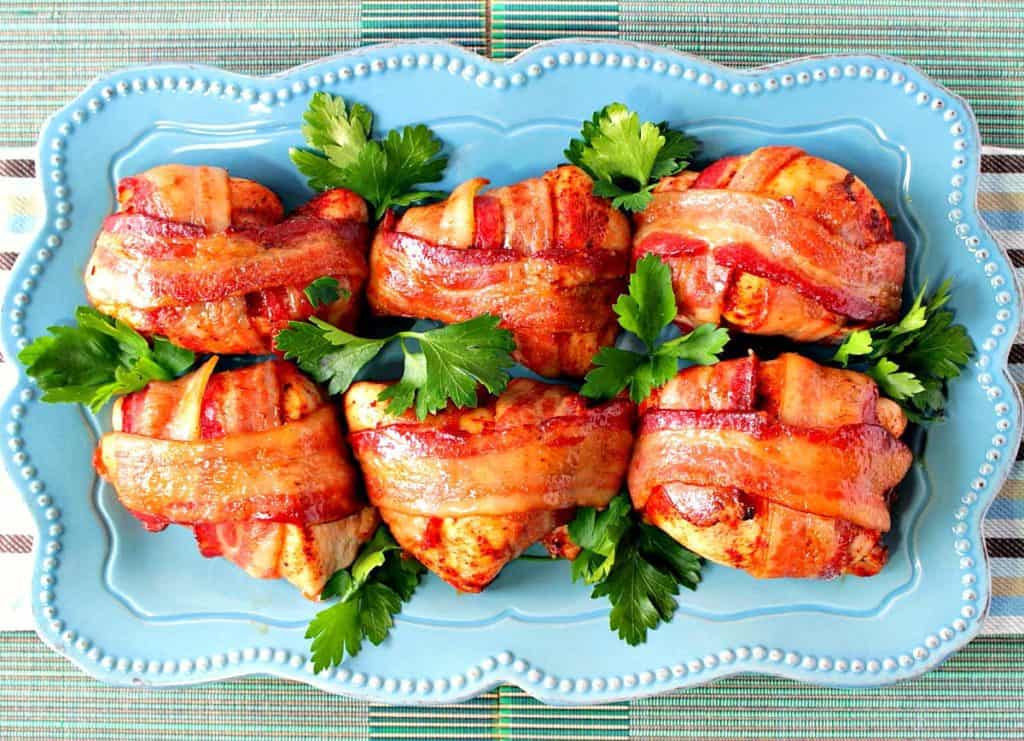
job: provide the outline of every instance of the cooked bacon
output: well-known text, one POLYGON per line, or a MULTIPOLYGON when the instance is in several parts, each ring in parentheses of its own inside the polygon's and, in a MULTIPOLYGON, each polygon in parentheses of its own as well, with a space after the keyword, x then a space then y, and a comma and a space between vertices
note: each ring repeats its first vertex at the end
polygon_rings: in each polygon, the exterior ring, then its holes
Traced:
POLYGON ((874 381, 860 373, 823 367, 797 354, 784 354, 776 360, 761 362, 755 356, 684 370, 641 405, 641 423, 628 479, 634 505, 647 519, 696 552, 712 560, 743 568, 760 577, 863 575, 875 574, 886 562, 880 534, 890 529, 889 496, 911 466, 911 452, 899 439, 907 419, 892 402, 880 398, 874 381))
POLYGON ((298 587, 307 598, 316 599, 327 580, 337 571, 350 565, 354 560, 362 543, 370 539, 380 520, 372 507, 364 507, 352 515, 324 523, 300 525, 259 521, 204 523, 194 528, 200 551, 206 557, 222 556, 240 567, 255 578, 284 578, 298 587))
POLYGON ((149 529, 161 529, 171 522, 193 527, 203 556, 225 556, 257 578, 288 578, 313 599, 333 572, 350 564, 361 542, 367 540, 378 522, 375 511, 358 500, 356 469, 347 455, 337 416, 317 387, 288 362, 272 361, 214 374, 215 357, 197 371, 174 382, 156 382, 115 402, 112 432, 102 438, 96 454, 97 470, 113 484, 120 500, 149 529))
POLYGON ((89 299, 100 311, 119 318, 145 334, 163 334, 179 345, 201 352, 262 353, 271 352, 273 336, 290 321, 317 315, 339 325, 351 327, 368 270, 365 255, 368 239, 367 214, 364 201, 350 191, 336 190, 322 194, 282 222, 282 207, 274 193, 251 181, 231 177, 220 168, 166 165, 123 180, 119 186, 119 211, 105 220, 84 277, 89 299), (334 276, 348 295, 315 311, 302 291, 311 281, 321 276, 334 276))
POLYGON ((502 395, 471 411, 449 408, 420 422, 409 412, 395 419, 376 398, 386 384, 357 383, 346 392, 345 407, 353 449, 364 473, 368 494, 402 546, 459 590, 478 591, 485 587, 509 560, 569 518, 576 506, 604 507, 620 489, 632 446, 632 405, 623 399, 588 408, 584 399, 566 387, 516 378, 502 395))
POLYGON ((390 214, 379 227, 371 252, 368 298, 376 313, 434 319, 451 323, 488 313, 502 317, 502 324, 515 334, 518 360, 542 375, 584 376, 597 349, 613 342, 618 330, 612 304, 624 288, 629 258, 629 224, 606 200, 592 196, 592 180, 578 168, 565 165, 536 178, 476 195, 488 181, 478 178, 463 184, 443 203, 409 209, 399 220, 390 214))
POLYGON ((691 173, 664 179, 655 189, 653 203, 635 218, 634 260, 646 253, 656 253, 670 264, 679 311, 676 321, 684 327, 706 322, 727 325, 751 334, 784 335, 800 341, 837 340, 850 330, 894 320, 899 313, 905 265, 905 245, 894 238, 889 218, 865 185, 844 168, 791 147, 763 147, 746 156, 724 158, 698 175, 691 173))

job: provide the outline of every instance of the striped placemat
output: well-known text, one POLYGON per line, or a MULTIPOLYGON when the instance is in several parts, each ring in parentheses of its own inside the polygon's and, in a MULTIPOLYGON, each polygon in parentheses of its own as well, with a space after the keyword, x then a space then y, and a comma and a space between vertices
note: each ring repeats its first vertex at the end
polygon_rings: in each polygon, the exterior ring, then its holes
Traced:
POLYGON ((198 61, 241 72, 264 75, 363 44, 424 38, 443 38, 498 58, 507 58, 540 41, 566 37, 612 37, 673 47, 731 66, 752 67, 802 55, 856 51, 896 55, 920 66, 930 75, 971 102, 988 145, 1024 147, 1024 0, 900 0, 895 2, 824 0, 788 0, 776 3, 741 0, 587 0, 576 2, 477 0, 261 0, 51 0, 0 0, 0 144, 31 144, 43 119, 76 93, 92 77, 115 67, 159 61, 198 61))

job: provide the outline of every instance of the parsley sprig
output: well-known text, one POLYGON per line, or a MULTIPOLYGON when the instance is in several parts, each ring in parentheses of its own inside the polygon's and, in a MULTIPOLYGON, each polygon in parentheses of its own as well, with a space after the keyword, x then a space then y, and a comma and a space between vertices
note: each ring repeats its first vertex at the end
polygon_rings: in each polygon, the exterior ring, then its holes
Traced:
POLYGON ((628 294, 620 295, 614 307, 620 326, 636 335, 647 347, 644 353, 613 347, 602 348, 594 357, 595 368, 586 375, 580 394, 595 399, 610 399, 628 386, 632 400, 638 404, 677 373, 679 359, 705 365, 713 364, 729 339, 728 330, 709 324, 701 325, 689 333, 665 342, 658 342, 659 335, 677 314, 669 267, 657 255, 647 254, 638 263, 629 281, 628 294))
POLYGON ((701 559, 662 531, 641 521, 630 505, 627 495, 618 495, 603 512, 587 507, 580 509, 568 528, 570 537, 582 550, 571 565, 572 578, 594 586, 592 598, 608 597, 612 607, 609 617, 610 628, 631 646, 646 642, 648 631, 671 619, 678 605, 676 599, 680 586, 695 591, 700 581, 701 559))
POLYGON ((75 310, 76 326, 50 326, 47 334, 40 337, 19 352, 18 359, 43 391, 42 401, 54 403, 66 402, 87 404, 93 411, 99 411, 112 397, 137 391, 153 380, 168 381, 180 376, 193 365, 195 358, 193 352, 174 345, 165 338, 157 336, 148 341, 125 323, 102 314, 92 308, 81 306, 75 310))
POLYGON ((322 276, 312 281, 304 290, 305 295, 314 309, 322 305, 327 305, 335 302, 342 298, 349 298, 351 294, 348 290, 339 287, 339 281, 335 278, 328 276, 322 276))
POLYGON ((641 122, 639 115, 620 103, 613 103, 594 113, 591 120, 583 123, 580 139, 573 139, 564 153, 567 159, 587 172, 595 182, 594 193, 612 199, 613 206, 631 211, 642 211, 652 200, 651 191, 660 178, 679 173, 688 166, 689 160, 698 148, 697 140, 669 127, 667 123, 641 122))
POLYGON ((477 387, 482 384, 490 394, 499 394, 505 389, 509 380, 508 370, 514 363, 510 354, 515 347, 511 332, 498 327, 501 318, 485 314, 463 322, 424 331, 401 331, 385 338, 361 338, 314 317, 306 322, 293 322, 276 337, 276 347, 317 380, 328 385, 330 394, 342 394, 351 384, 361 369, 391 342, 398 341, 404 357, 404 370, 401 379, 381 393, 380 400, 389 400, 388 411, 397 416, 413 406, 419 419, 444 408, 449 401, 460 407, 474 407, 477 403, 477 387))
POLYGON ((912 420, 919 422, 940 419, 946 403, 946 383, 959 375, 975 351, 965 326, 953 323, 954 313, 944 308, 950 297, 951 280, 947 278, 932 295, 926 298, 927 285, 921 288, 908 311, 897 323, 851 332, 836 351, 832 360, 845 367, 852 362, 866 364, 865 372, 875 380, 884 394, 899 402, 912 420))
POLYGON ((301 131, 310 149, 291 148, 289 154, 296 167, 307 177, 310 187, 318 191, 341 187, 354 191, 373 206, 376 218, 380 219, 390 207, 403 207, 446 194, 442 191, 419 189, 419 184, 441 180, 449 158, 441 153, 443 144, 426 125, 405 126, 401 131, 392 130, 382 139, 371 139, 373 116, 365 106, 355 103, 348 107, 341 97, 319 92, 313 95, 305 114, 301 131))
POLYGON ((393 617, 412 596, 425 569, 416 560, 402 556, 401 550, 385 526, 381 526, 363 547, 353 564, 347 569, 337 571, 326 583, 321 593, 322 600, 338 597, 338 602, 316 614, 308 626, 305 637, 312 640, 311 656, 316 672, 342 663, 346 654, 353 657, 359 653, 364 638, 377 646, 385 639, 393 625, 393 617))

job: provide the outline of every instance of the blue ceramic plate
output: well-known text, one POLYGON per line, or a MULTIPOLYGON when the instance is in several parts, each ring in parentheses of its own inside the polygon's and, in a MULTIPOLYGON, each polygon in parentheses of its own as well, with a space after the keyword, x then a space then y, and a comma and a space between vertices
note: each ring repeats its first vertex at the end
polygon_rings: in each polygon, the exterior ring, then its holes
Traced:
POLYGON ((1019 324, 1018 300, 1010 264, 980 222, 975 202, 981 150, 976 125, 965 103, 904 62, 870 55, 809 58, 749 72, 737 72, 660 48, 569 40, 540 46, 503 65, 444 44, 420 43, 366 48, 260 80, 203 67, 159 66, 119 71, 97 81, 45 126, 38 145, 47 215, 34 245, 18 262, 3 309, 3 345, 8 357, 52 324, 67 321, 85 298, 80 275, 103 217, 114 208, 117 179, 164 162, 217 164, 274 188, 291 207, 310 195, 286 154, 299 141, 299 119, 313 90, 326 90, 370 105, 381 130, 425 121, 445 140, 452 156, 446 187, 481 173, 500 185, 537 175, 562 159, 562 149, 585 117, 612 100, 624 101, 651 120, 667 120, 702 139, 708 160, 770 143, 793 144, 846 166, 864 179, 893 217, 898 235, 910 248, 909 285, 955 275, 954 307, 979 349, 973 363, 951 388, 948 422, 927 430, 927 445, 900 492, 886 569, 873 579, 756 581, 743 572, 709 564, 699 591, 683 595, 677 616, 640 647, 628 647, 608 631, 607 605, 570 581, 567 563, 515 562, 483 595, 460 595, 431 575, 401 615, 391 637, 334 670, 314 675, 302 631, 316 608, 286 583, 252 580, 223 559, 203 560, 186 528, 148 535, 92 473, 92 449, 109 416, 41 402, 24 376, 2 410, 7 465, 39 528, 32 588, 35 619, 41 638, 101 681, 122 685, 172 686, 258 673, 292 678, 334 692, 394 703, 442 703, 466 698, 502 682, 515 683, 546 702, 593 703, 657 693, 751 670, 830 686, 872 686, 914 676, 936 665, 975 636, 990 599, 990 580, 981 531, 981 519, 1008 472, 1020 435, 1020 403, 1006 372, 1008 348, 1019 324))

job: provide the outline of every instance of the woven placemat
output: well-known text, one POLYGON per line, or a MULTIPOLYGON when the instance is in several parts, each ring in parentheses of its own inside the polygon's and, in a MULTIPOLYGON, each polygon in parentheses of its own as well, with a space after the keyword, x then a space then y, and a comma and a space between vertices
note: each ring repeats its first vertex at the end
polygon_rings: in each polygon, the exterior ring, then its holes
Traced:
POLYGON ((842 0, 790 0, 778 3, 717 0, 654 2, 643 0, 564 2, 461 0, 403 0, 398 2, 299 0, 64 0, 58 2, 0 1, 0 146, 31 145, 43 119, 79 91, 90 78, 114 67, 161 61, 198 61, 241 72, 264 75, 364 44, 423 38, 443 38, 497 58, 507 58, 540 41, 569 36, 613 37, 669 46, 736 67, 758 66, 805 54, 860 51, 896 55, 916 64, 972 104, 987 144, 1024 148, 1024 0, 853 2, 842 0))
POLYGON ((180 690, 143 691, 103 686, 71 669, 65 659, 50 652, 31 633, 0 633, 0 738, 39 740, 86 739, 128 741, 171 738, 204 739, 536 739, 740 739, 749 738, 836 739, 1018 739, 1024 737, 1024 703, 1020 683, 1024 672, 1024 636, 1011 639, 979 638, 937 671, 898 686, 871 690, 817 689, 791 681, 742 676, 686 691, 646 700, 585 708, 559 709, 547 707, 514 688, 504 687, 459 705, 430 708, 390 707, 330 696, 298 683, 251 678, 180 690))

